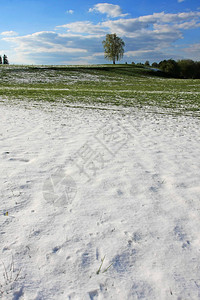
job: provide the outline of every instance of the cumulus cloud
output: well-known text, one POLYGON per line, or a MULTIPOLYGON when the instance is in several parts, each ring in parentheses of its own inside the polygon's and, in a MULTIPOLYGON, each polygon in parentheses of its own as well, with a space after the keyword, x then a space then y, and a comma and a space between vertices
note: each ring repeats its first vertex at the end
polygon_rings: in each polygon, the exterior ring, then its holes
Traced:
POLYGON ((68 38, 64 36, 64 37, 54 32, 48 31, 42 31, 44 32, 39 32, 19 37, 6 37, 2 39, 5 41, 15 43, 17 46, 16 51, 19 52, 23 52, 27 54, 36 53, 86 53, 88 49, 82 49, 76 45, 73 46, 71 42, 68 38))
POLYGON ((0 33, 2 36, 14 36, 18 35, 18 33, 14 31, 5 31, 3 32, 0 33))
POLYGON ((106 34, 106 32, 105 28, 103 28, 102 24, 93 24, 92 22, 88 21, 82 21, 78 22, 74 22, 63 25, 57 26, 56 29, 62 28, 67 29, 68 32, 79 33, 97 34, 106 34))
MULTIPOLYGON (((102 28, 106 29, 110 32, 120 34, 118 35, 133 37, 137 36, 139 31, 139 34, 143 34, 147 30, 156 34, 161 33, 176 33, 180 38, 180 29, 190 29, 199 27, 200 17, 200 12, 192 12, 173 14, 166 14, 163 12, 160 13, 155 13, 151 15, 142 16, 137 18, 132 18, 124 19, 120 18, 116 20, 109 20, 98 24, 98 29, 102 28)), ((92 30, 95 31, 95 26, 92 30)), ((92 24, 91 25, 92 28, 92 24)))
POLYGON ((110 20, 102 23, 102 26, 108 28, 109 28, 110 32, 112 32, 121 35, 126 35, 128 34, 129 36, 136 33, 138 31, 148 27, 150 25, 147 23, 141 22, 137 19, 119 19, 117 20, 110 20))
POLYGON ((188 20, 193 18, 196 19, 200 18, 200 12, 199 12, 193 11, 195 12, 178 13, 176 14, 160 12, 162 13, 155 13, 151 15, 142 16, 137 19, 142 22, 157 23, 155 22, 164 23, 174 23, 183 21, 188 20))
POLYGON ((192 29, 200 27, 200 22, 198 22, 194 20, 187 22, 180 23, 182 24, 175 25, 176 28, 181 29, 187 30, 188 29, 192 29))
POLYGON ((89 9, 89 12, 98 12, 104 14, 108 14, 106 15, 113 18, 126 16, 129 14, 122 14, 122 10, 119 5, 115 5, 107 3, 99 3, 95 5, 94 6, 94 7, 89 9))

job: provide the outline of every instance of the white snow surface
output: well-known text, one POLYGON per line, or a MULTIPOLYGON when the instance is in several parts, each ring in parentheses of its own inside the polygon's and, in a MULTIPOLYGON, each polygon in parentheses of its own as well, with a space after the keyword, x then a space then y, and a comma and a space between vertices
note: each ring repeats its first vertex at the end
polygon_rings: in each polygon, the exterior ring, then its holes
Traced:
POLYGON ((4 100, 0 104, 0 184, 1 188, 0 201, 0 299, 16 299, 36 300, 45 299, 66 300, 113 299, 117 300, 136 299, 158 300, 163 299, 200 299, 200 141, 200 119, 187 116, 176 116, 133 109, 101 109, 78 107, 68 107, 60 103, 54 104, 44 103, 39 105, 29 102, 17 102, 4 100))

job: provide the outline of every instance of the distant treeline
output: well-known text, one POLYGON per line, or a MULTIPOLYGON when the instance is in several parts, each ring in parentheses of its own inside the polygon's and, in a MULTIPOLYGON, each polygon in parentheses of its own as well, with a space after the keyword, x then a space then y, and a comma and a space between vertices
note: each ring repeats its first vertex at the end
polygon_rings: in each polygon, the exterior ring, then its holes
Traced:
POLYGON ((0 64, 9 64, 8 58, 4 53, 3 58, 2 60, 1 54, 0 57, 0 64))
POLYGON ((158 63, 154 62, 151 66, 147 60, 144 65, 140 63, 136 65, 141 65, 158 69, 166 73, 170 76, 177 78, 186 78, 199 79, 200 77, 200 61, 194 61, 189 59, 185 59, 176 61, 171 59, 168 60, 164 60, 158 63))
POLYGON ((169 60, 164 60, 159 63, 158 66, 161 70, 167 73, 172 76, 176 77, 187 78, 200 78, 200 61, 195 61, 187 59, 188 60, 181 60, 177 61, 177 62, 171 59, 169 60))

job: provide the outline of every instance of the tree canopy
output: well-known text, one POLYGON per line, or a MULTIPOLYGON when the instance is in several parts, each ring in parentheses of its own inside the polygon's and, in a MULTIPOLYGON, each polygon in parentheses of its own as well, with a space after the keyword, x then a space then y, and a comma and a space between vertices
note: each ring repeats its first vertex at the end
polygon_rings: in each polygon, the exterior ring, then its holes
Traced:
POLYGON ((3 60, 3 64, 9 64, 8 59, 8 58, 4 53, 3 60))
POLYGON ((104 48, 105 54, 105 58, 112 61, 114 65, 116 61, 120 60, 123 56, 124 52, 124 48, 125 44, 123 40, 114 33, 115 34, 107 34, 106 37, 106 41, 105 39, 102 43, 104 48))
POLYGON ((163 71, 167 73, 171 76, 182 78, 200 78, 200 62, 196 61, 196 62, 190 59, 186 59, 178 60, 177 62, 171 59, 169 60, 164 60, 159 63, 158 67, 163 71))
POLYGON ((0 56, 0 64, 9 64, 8 57, 4 54, 3 59, 2 58, 1 54, 0 56))

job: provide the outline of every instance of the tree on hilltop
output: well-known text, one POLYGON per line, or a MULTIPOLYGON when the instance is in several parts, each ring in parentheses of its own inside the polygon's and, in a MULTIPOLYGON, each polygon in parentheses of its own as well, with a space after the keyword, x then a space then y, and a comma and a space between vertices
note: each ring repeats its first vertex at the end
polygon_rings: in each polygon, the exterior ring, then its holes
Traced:
POLYGON ((107 34, 106 37, 106 41, 105 39, 102 43, 104 48, 105 53, 104 55, 106 59, 113 61, 113 63, 114 65, 116 61, 120 60, 123 56, 124 52, 124 48, 125 44, 123 40, 115 34, 107 34))
POLYGON ((2 58, 0 54, 0 64, 2 64, 2 58))

